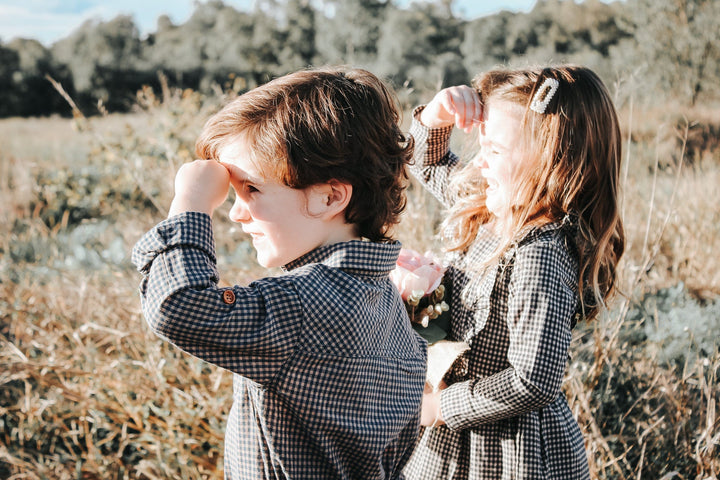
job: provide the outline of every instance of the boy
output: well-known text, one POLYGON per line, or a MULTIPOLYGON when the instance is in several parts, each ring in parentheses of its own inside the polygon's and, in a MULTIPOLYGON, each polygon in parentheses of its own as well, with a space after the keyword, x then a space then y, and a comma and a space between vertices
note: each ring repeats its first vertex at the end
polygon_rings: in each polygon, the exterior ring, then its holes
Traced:
POLYGON ((186 352, 234 372, 234 403, 226 426, 225 478, 359 479, 402 478, 401 472, 416 442, 425 370, 426 344, 412 331, 402 300, 388 278, 401 248, 388 234, 404 207, 405 168, 412 154, 412 144, 398 129, 399 116, 389 91, 372 73, 357 69, 318 69, 298 72, 276 79, 237 98, 208 120, 195 147, 199 159, 180 168, 175 179, 175 192, 168 218, 145 235, 133 249, 133 261, 144 276, 140 287, 144 314, 151 329, 186 352), (246 287, 218 288, 211 220, 213 210, 223 203, 231 185, 236 199, 228 215, 250 235, 261 266, 283 268, 283 275, 257 280, 246 287))

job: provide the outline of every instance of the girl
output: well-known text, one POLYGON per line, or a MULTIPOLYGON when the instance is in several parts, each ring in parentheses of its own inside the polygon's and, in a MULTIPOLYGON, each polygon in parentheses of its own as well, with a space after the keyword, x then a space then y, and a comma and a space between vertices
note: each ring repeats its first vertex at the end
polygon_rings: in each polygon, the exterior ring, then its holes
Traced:
POLYGON ((588 479, 589 471, 583 438, 561 390, 572 330, 579 319, 592 320, 614 291, 616 268, 624 249, 624 234, 618 206, 618 188, 621 154, 621 137, 615 109, 601 80, 589 69, 570 65, 555 68, 489 71, 475 80, 473 89, 463 86, 442 89, 427 106, 415 108, 411 130, 416 143, 414 174, 450 210, 442 230, 449 244, 451 304, 451 338, 467 342, 471 347, 446 374, 444 389, 423 395, 422 422, 426 427, 405 473, 408 479, 588 479), (478 126, 479 154, 463 168, 448 146, 453 126, 469 131, 478 126))

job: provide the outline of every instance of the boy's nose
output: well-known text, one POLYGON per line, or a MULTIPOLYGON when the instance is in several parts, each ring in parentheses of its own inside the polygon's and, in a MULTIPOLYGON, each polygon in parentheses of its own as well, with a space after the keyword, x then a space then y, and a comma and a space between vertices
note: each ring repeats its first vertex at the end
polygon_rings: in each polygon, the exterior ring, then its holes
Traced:
POLYGON ((245 202, 237 195, 234 202, 229 212, 229 217, 231 221, 239 223, 246 222, 250 219, 249 211, 245 202))

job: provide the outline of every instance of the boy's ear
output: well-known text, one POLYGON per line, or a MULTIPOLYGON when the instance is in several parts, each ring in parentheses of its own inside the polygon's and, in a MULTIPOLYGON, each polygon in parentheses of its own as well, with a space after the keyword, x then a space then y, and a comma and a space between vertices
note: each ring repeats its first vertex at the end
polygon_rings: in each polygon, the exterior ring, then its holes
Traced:
POLYGON ((344 212, 352 196, 352 185, 334 179, 324 183, 312 186, 308 205, 309 214, 313 216, 325 217, 329 219, 344 212))

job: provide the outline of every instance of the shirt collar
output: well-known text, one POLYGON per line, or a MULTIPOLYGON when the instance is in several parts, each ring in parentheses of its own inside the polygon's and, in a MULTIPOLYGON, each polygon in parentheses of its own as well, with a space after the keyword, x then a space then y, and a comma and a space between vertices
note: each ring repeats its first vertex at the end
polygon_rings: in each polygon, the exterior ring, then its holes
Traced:
POLYGON ((393 241, 382 243, 363 240, 351 240, 351 241, 336 243, 319 247, 285 265, 281 268, 287 272, 311 263, 320 263, 329 267, 355 271, 368 275, 386 275, 395 268, 402 244, 398 241, 393 241))

